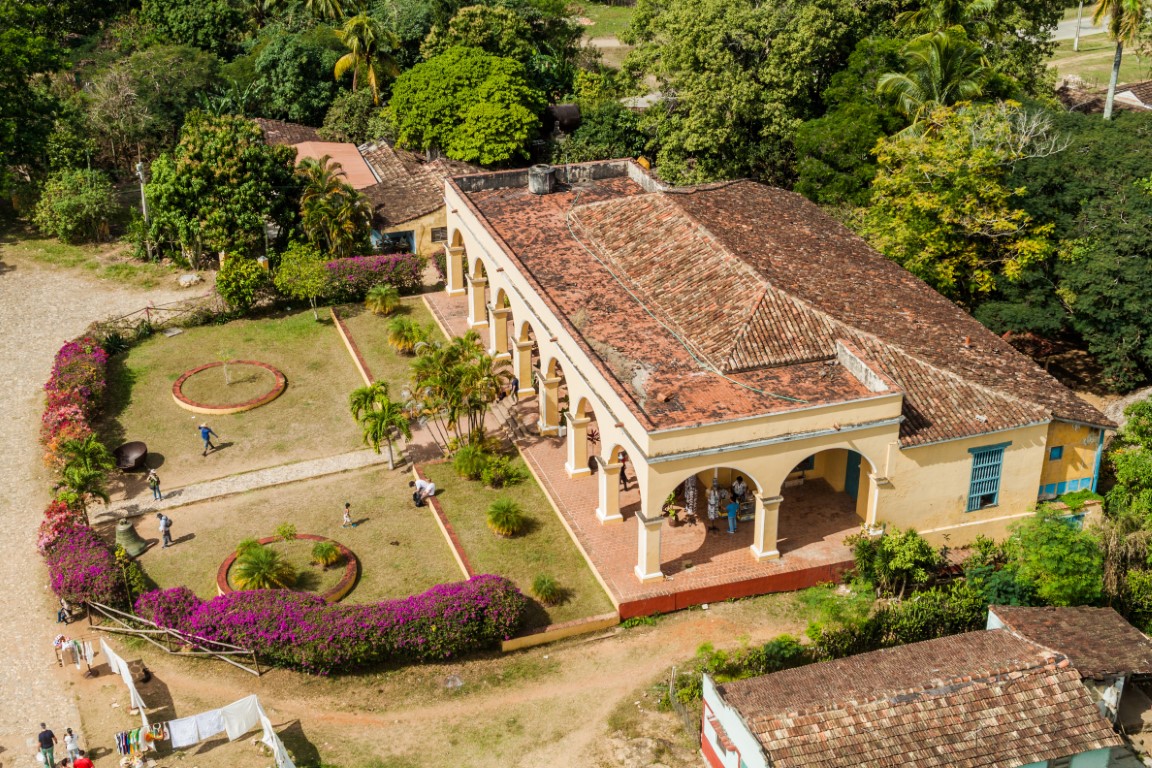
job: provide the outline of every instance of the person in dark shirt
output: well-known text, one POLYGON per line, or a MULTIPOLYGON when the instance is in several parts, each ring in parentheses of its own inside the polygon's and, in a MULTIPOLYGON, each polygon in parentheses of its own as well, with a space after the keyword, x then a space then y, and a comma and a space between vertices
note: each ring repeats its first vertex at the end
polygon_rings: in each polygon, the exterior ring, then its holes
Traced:
POLYGON ((44 758, 44 765, 48 768, 55 768, 54 753, 54 747, 57 743, 57 739, 54 733, 48 729, 45 723, 40 723, 41 731, 38 736, 40 751, 44 758))

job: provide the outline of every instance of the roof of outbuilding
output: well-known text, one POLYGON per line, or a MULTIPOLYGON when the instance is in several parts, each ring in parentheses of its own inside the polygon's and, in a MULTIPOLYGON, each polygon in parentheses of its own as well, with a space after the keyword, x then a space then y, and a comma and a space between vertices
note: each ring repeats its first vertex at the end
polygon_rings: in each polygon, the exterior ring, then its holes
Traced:
POLYGON ((533 195, 521 184, 502 186, 494 176, 468 187, 465 197, 567 322, 571 333, 586 344, 640 417, 658 428, 729 419, 869 396, 846 389, 812 397, 822 384, 806 372, 816 362, 827 380, 835 365, 835 341, 842 340, 863 354, 874 371, 905 392, 902 444, 918 445, 1061 419, 1110 427, 1102 415, 981 324, 797 194, 747 181, 650 192, 625 174, 564 185, 550 195, 533 195), (651 398, 652 391, 677 393, 672 398, 651 398))
POLYGON ((294 145, 305 142, 323 141, 316 129, 311 127, 298 124, 263 118, 255 118, 254 121, 263 131, 265 142, 270 145, 294 145))
POLYGON ((1029 640, 1066 655, 1084 678, 1099 679, 1128 674, 1152 674, 1152 640, 1129 623, 1112 608, 991 606, 990 610, 1003 621, 1007 628, 1029 640))
POLYGON ((980 768, 1033 763, 1123 744, 1096 706, 1067 658, 1000 629, 962 634, 801 667, 716 687, 721 697, 737 710, 776 768, 855 768, 862 765, 916 765, 925 768, 980 768))
POLYGON ((395 226, 431 213, 444 206, 444 180, 450 176, 477 172, 482 169, 465 163, 444 158, 428 161, 419 155, 393 146, 384 140, 360 146, 360 151, 381 181, 363 191, 373 204, 378 222, 385 227, 395 226))

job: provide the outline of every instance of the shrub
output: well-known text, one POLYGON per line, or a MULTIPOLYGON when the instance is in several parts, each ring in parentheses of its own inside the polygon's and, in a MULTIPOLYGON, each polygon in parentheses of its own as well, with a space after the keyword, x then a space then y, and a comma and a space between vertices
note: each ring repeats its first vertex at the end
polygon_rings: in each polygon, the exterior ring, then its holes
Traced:
POLYGON ((262 546, 259 540, 253 537, 249 537, 240 541, 237 545, 235 551, 238 556, 242 555, 247 552, 260 548, 262 546))
POLYGON ((875 584, 883 595, 902 597, 909 586, 927 584, 943 564, 943 556, 936 550, 913 529, 902 530, 894 528, 880 537, 874 537, 861 533, 847 539, 846 543, 853 547, 854 561, 859 576, 875 584))
POLYGON ((699 647, 689 671, 677 676, 675 689, 669 692, 680 702, 686 704, 699 701, 702 697, 702 673, 708 673, 718 682, 723 683, 771 673, 808 664, 814 660, 811 650, 800 643, 798 638, 785 634, 777 637, 761 646, 750 648, 741 648, 733 651, 717 650, 708 642, 699 647))
POLYGON ((458 450, 453 457, 453 467, 461 477, 471 480, 479 480, 490 458, 480 447, 475 445, 465 445, 458 450))
POLYGON ((65 532, 76 526, 84 524, 84 512, 82 507, 71 499, 64 499, 58 498, 49 503, 38 531, 37 547, 42 555, 46 554, 60 537, 65 532))
POLYGON ((238 256, 227 257, 216 278, 216 290, 229 307, 240 312, 246 312, 253 306, 270 284, 268 273, 254 260, 238 256))
POLYGON ((328 262, 326 266, 331 276, 333 294, 335 301, 357 301, 363 299, 374 286, 386 283, 394 286, 402 293, 413 293, 421 287, 425 260, 415 254, 401 253, 344 258, 328 262))
POLYGON ((116 545, 114 552, 114 558, 128 591, 128 602, 133 603, 139 596, 156 586, 150 583, 139 562, 132 558, 122 546, 116 545))
POLYGON ((421 594, 402 599, 367 605, 330 605, 317 595, 284 591, 237 592, 202 602, 187 588, 153 591, 142 596, 136 603, 137 613, 161 626, 254 650, 260 657, 276 664, 321 674, 355 669, 388 661, 425 662, 452 658, 465 653, 491 647, 512 636, 521 625, 528 602, 510 581, 499 576, 479 575, 465 582, 439 585, 421 594))
POLYGON ((91 601, 113 606, 123 605, 126 601, 120 572, 113 551, 90 527, 83 525, 73 525, 59 531, 57 538, 48 549, 45 555, 49 573, 51 586, 56 595, 74 604, 91 601))
POLYGON ((322 541, 315 544, 312 549, 311 553, 312 561, 326 568, 336 564, 342 559, 342 554, 340 549, 333 542, 327 541, 322 541))
POLYGON ((404 355, 413 355, 418 344, 430 340, 432 333, 432 326, 422 326, 411 319, 403 316, 398 316, 391 319, 388 324, 388 343, 398 353, 404 355))
POLYGON ((278 551, 262 546, 247 550, 238 556, 232 567, 232 579, 238 588, 255 590, 270 589, 288 589, 296 582, 296 573, 291 564, 286 561, 278 551))
POLYGON ((390 284, 380 284, 371 288, 367 293, 365 302, 366 308, 374 314, 381 315, 389 315, 399 306, 400 298, 398 287, 390 284))
POLYGON ((277 526, 275 530, 275 535, 279 537, 286 542, 294 540, 297 536, 297 530, 295 525, 287 522, 277 526))
POLYGON ((500 536, 510 537, 521 533, 527 528, 528 520, 519 504, 509 498, 502 498, 495 501, 491 504, 487 512, 487 521, 488 527, 500 536))
POLYGON ((541 574, 536 576, 533 582, 532 591, 536 598, 543 604, 547 606, 552 606, 560 603, 563 598, 564 593, 563 589, 559 586, 553 577, 545 574, 541 574))
POLYGON ((516 485, 526 480, 527 474, 522 467, 515 465, 509 457, 503 456, 490 456, 481 472, 481 479, 485 486, 497 489, 516 485))
POLYGON ((108 240, 110 232, 110 223, 115 216, 117 209, 112 185, 103 172, 87 169, 65 169, 54 172, 49 176, 33 215, 33 222, 40 231, 53 235, 63 242, 73 243, 108 240))

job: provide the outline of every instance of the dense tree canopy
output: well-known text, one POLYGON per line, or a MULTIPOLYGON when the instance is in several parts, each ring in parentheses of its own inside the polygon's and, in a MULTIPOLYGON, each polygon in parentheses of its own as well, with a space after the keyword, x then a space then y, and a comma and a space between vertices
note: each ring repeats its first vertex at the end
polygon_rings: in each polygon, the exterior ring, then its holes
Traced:
POLYGON ((226 0, 142 0, 140 14, 142 19, 153 27, 165 39, 173 43, 191 45, 221 56, 235 55, 246 28, 245 15, 239 4, 226 0))
POLYGON ((489 55, 475 48, 455 47, 402 74, 395 83, 388 111, 399 144, 423 151, 440 151, 454 159, 485 164, 501 163, 516 157, 528 157, 527 145, 540 129, 539 115, 545 105, 542 95, 528 84, 524 67, 519 62, 489 55))
POLYGON ((55 102, 49 95, 31 85, 33 74, 54 68, 61 61, 62 51, 43 28, 51 21, 49 9, 42 5, 5 0, 0 5, 0 123, 0 194, 8 191, 17 179, 44 164, 44 149, 52 126, 51 113, 55 102))
POLYGON ((291 146, 266 146, 259 127, 243 117, 213 116, 195 111, 188 116, 177 147, 159 157, 151 167, 152 178, 146 188, 151 215, 150 238, 165 250, 175 249, 193 264, 200 263, 202 255, 223 252, 237 256, 255 255, 264 249, 266 223, 275 222, 286 232, 294 220, 298 185, 294 176, 295 151, 291 146))

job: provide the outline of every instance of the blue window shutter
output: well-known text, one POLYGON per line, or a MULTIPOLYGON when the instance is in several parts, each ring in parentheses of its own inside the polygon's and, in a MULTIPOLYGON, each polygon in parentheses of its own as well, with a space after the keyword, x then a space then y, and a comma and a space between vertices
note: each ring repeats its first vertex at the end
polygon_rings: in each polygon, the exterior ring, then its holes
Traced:
POLYGON ((1061 460, 1063 455, 1063 446, 1055 446, 1050 448, 1049 455, 1049 460, 1055 461, 1057 460, 1061 460))
POLYGON ((997 504, 1005 444, 975 449, 971 449, 972 459, 972 469, 967 511, 973 511, 997 504))

